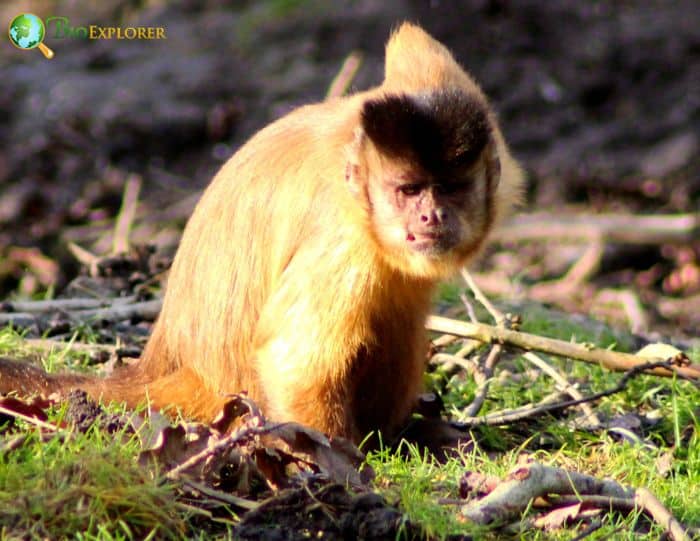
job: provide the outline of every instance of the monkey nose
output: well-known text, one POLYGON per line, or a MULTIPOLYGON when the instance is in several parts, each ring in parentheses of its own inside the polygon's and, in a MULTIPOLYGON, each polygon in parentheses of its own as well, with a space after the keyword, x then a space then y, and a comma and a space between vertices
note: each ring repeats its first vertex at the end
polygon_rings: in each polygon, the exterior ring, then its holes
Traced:
POLYGON ((436 226, 440 225, 444 222, 445 218, 445 213, 439 211, 433 211, 429 213, 422 213, 420 216, 420 221, 428 226, 436 226))

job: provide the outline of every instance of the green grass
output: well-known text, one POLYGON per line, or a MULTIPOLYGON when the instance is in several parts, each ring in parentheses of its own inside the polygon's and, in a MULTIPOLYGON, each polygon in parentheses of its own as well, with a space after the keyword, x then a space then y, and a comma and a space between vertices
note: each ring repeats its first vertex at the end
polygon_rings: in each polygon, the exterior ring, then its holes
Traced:
MULTIPOLYGON (((459 516, 459 505, 440 503, 441 499, 459 499, 458 482, 466 470, 502 477, 514 466, 519 455, 525 454, 541 463, 606 478, 611 478, 627 486, 650 488, 683 524, 697 526, 700 522, 700 443, 697 432, 700 427, 696 423, 691 427, 695 432, 683 449, 674 453, 672 470, 664 476, 658 474, 657 462, 665 452, 674 452, 668 448, 650 449, 618 441, 606 436, 590 436, 580 434, 573 438, 559 437, 556 450, 544 451, 535 449, 539 434, 533 434, 529 441, 523 442, 525 447, 494 455, 480 447, 473 451, 439 465, 412 448, 409 458, 383 451, 371 454, 367 460, 377 473, 376 486, 391 501, 396 501, 412 520, 424 525, 429 534, 441 539, 449 535, 470 533, 478 538, 495 539, 508 538, 465 523, 459 516)), ((603 526, 590 539, 613 539, 658 540, 664 530, 635 515, 624 516, 614 512, 603 516, 603 526), (639 521, 647 533, 623 534, 616 531, 631 532, 639 521)), ((562 531, 545 533, 535 530, 520 531, 521 539, 543 540, 570 539, 576 534, 573 526, 562 531)), ((555 438, 561 429, 551 428, 555 438)))
MULTIPOLYGON (((519 330, 529 333, 582 343, 590 343, 600 347, 628 351, 632 348, 634 340, 631 334, 623 330, 615 329, 598 322, 590 322, 585 325, 563 312, 550 309, 538 303, 524 301, 520 305, 510 306, 506 303, 495 303, 503 313, 513 312, 521 315, 523 320, 519 330)), ((462 307, 460 294, 465 293, 472 303, 479 321, 492 323, 491 317, 481 305, 474 300, 464 285, 458 282, 444 282, 439 285, 434 299, 439 307, 462 307)), ((467 311, 463 309, 459 311, 463 316, 467 311)))
MULTIPOLYGON (((46 539, 73 538, 89 540, 151 539, 178 539, 186 537, 190 515, 182 510, 176 500, 174 486, 162 482, 156 475, 139 466, 136 459, 140 450, 140 443, 137 436, 126 431, 111 434, 94 427, 84 434, 69 428, 61 428, 54 434, 41 432, 34 425, 20 421, 8 431, 4 430, 0 417, 0 448, 13 439, 26 436, 19 447, 0 451, 0 539, 46 539)), ((88 355, 68 349, 59 349, 41 357, 41 362, 49 371, 68 370, 87 370, 88 355)), ((0 330, 0 354, 16 357, 37 357, 23 340, 21 333, 7 327, 0 330)), ((65 412, 62 408, 50 412, 49 423, 62 427, 65 412)), ((108 411, 120 413, 118 406, 111 406, 108 411)))
MULTIPOLYGON (((472 430, 477 442, 474 449, 441 465, 407 445, 399 455, 383 450, 371 453, 367 460, 377 474, 374 487, 437 540, 451 535, 470 533, 481 539, 505 539, 510 537, 465 523, 458 512, 460 506, 443 501, 458 498, 459 481, 466 470, 503 477, 524 455, 543 463, 614 480, 633 487, 648 486, 684 525, 698 527, 700 518, 700 390, 688 382, 643 375, 631 381, 624 391, 595 403, 594 410, 605 419, 614 419, 630 413, 642 421, 645 446, 625 442, 602 431, 590 432, 572 429, 562 415, 551 415, 505 427, 479 427, 472 430), (659 463, 669 462, 668 471, 660 471, 659 463)), ((33 427, 19 423, 19 430, 0 435, 0 445, 20 433, 29 435, 20 447, 0 454, 0 539, 73 537, 95 540, 226 536, 225 528, 202 533, 197 525, 211 522, 178 503, 177 488, 138 466, 139 440, 127 434, 109 435, 94 428, 85 435, 66 429, 46 442, 33 427)), ((551 379, 542 376, 532 379, 501 378, 493 381, 482 413, 515 407, 540 400, 555 389, 551 379)), ((572 321, 544 317, 549 313, 527 310, 523 330, 624 350, 627 344, 620 333, 583 330, 572 321)), ((602 516, 602 527, 586 539, 658 539, 663 531, 641 516, 609 513, 602 516)), ((613 387, 621 376, 592 365, 557 359, 547 359, 588 394, 613 387)), ((476 387, 472 379, 459 375, 448 377, 437 370, 426 379, 441 388, 449 411, 456 413, 472 400, 476 387)), ((64 367, 86 369, 86 356, 69 351, 54 351, 43 360, 53 371, 64 367)), ((31 354, 16 331, 0 329, 0 355, 26 355, 31 354)), ((545 532, 529 529, 513 535, 526 540, 565 540, 576 536, 576 524, 561 531, 545 532)), ((496 375, 505 367, 519 375, 532 368, 526 361, 516 356, 504 360, 496 375)), ((50 422, 61 424, 62 410, 53 411, 50 422)), ((700 350, 689 353, 698 361, 700 350)), ((525 518, 532 518, 536 512, 530 511, 525 518)))
MULTIPOLYGON (((138 437, 124 432, 110 434, 94 428, 84 434, 69 430, 61 431, 46 440, 34 426, 20 426, 20 433, 26 435, 26 440, 17 448, 3 453, 0 467, 0 538, 54 539, 78 536, 82 539, 182 538, 186 532, 187 515, 177 508, 172 487, 163 483, 143 468, 135 460, 139 450, 138 437)), ((56 410, 49 421, 59 424, 64 412, 56 410)), ((6 434, 5 440, 14 437, 6 434)))
MULTIPOLYGON (((86 371, 90 369, 90 356, 88 352, 82 352, 71 349, 69 347, 55 350, 48 353, 36 351, 23 340, 23 333, 9 326, 0 329, 0 355, 38 360, 49 373, 64 370, 86 371)), ((87 326, 82 326, 77 329, 69 342, 79 341, 87 343, 94 343, 96 334, 87 326)))

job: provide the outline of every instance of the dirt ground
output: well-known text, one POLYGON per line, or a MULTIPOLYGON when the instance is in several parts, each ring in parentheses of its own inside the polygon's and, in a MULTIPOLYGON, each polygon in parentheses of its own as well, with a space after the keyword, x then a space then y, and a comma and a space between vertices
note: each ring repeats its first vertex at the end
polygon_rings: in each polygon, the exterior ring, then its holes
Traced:
MULTIPOLYGON (((143 182, 133 240, 172 248, 199 192, 222 162, 257 129, 297 105, 320 99, 348 53, 357 49, 364 57, 353 87, 365 88, 381 79, 383 45, 392 27, 402 20, 417 21, 446 44, 483 85, 499 113, 505 134, 530 176, 527 211, 555 211, 565 216, 577 213, 686 213, 698 211, 700 196, 700 27, 695 0, 602 2, 474 0, 462 2, 279 2, 187 1, 173 5, 111 1, 76 7, 76 2, 38 1, 31 4, 40 15, 65 15, 73 25, 148 25, 166 27, 168 40, 120 42, 59 38, 50 26, 45 41, 57 54, 48 62, 36 51, 20 51, 8 46, 0 51, 3 78, 0 100, 0 299, 17 290, 28 295, 54 286, 59 293, 79 268, 67 249, 69 241, 100 254, 109 251, 109 236, 126 181, 137 174, 143 182)), ((650 316, 650 322, 693 335, 700 321, 700 234, 688 242, 607 245, 597 272, 589 279, 593 289, 631 287, 650 316), (672 311, 658 310, 661 301, 677 301, 672 311)), ((530 254, 544 266, 535 274, 522 273, 527 283, 554 276, 562 270, 530 254)), ((565 245, 544 244, 546 252, 571 249, 565 245)), ((0 14, 9 20, 12 9, 3 6, 0 14)), ((485 270, 499 266, 498 261, 489 260, 485 270)))

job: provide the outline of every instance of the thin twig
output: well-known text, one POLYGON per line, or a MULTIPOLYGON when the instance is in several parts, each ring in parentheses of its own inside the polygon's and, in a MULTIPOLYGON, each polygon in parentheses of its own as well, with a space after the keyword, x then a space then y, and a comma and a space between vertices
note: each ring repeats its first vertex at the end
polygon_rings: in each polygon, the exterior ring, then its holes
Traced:
POLYGON ((277 429, 287 423, 269 423, 259 427, 246 427, 224 437, 215 443, 189 458, 185 461, 170 469, 164 476, 169 479, 177 479, 182 473, 203 461, 217 452, 230 446, 246 438, 267 433, 277 429))
POLYGON ((54 432, 58 432, 60 429, 56 426, 41 420, 12 410, 4 407, 0 405, 0 413, 11 416, 12 417, 17 418, 41 428, 54 432))
MULTIPOLYGON (((475 376, 475 379, 480 380, 480 384, 471 403, 465 409, 463 414, 467 417, 472 417, 476 416, 483 406, 486 399, 495 368, 500 359, 504 349, 501 344, 496 344, 491 347, 489 353, 479 371, 475 376)), ((499 327, 506 328, 507 320, 503 313, 498 310, 483 293, 477 285, 467 270, 463 268, 461 272, 463 278, 472 291, 475 297, 485 308, 491 315, 499 327)), ((465 296, 464 300, 469 308, 471 306, 465 296)), ((474 315, 471 320, 476 322, 476 316, 474 315)))
POLYGON ((467 315, 470 321, 475 323, 479 321, 473 305, 468 298, 465 293, 460 293, 459 297, 465 307, 467 311, 467 315))
POLYGON ((127 253, 129 249, 129 240, 130 232, 136 213, 136 209, 138 202, 138 198, 142 182, 141 176, 132 173, 127 179, 125 184, 121 207, 117 216, 114 232, 112 250, 112 255, 127 253))
POLYGON ((445 371, 451 371, 454 366, 458 367, 465 371, 469 375, 473 375, 477 370, 477 364, 460 356, 444 353, 435 353, 430 359, 430 364, 443 366, 445 371))
POLYGON ((480 341, 470 339, 466 339, 463 347, 461 348, 454 354, 456 357, 465 358, 472 354, 478 349, 484 345, 480 341))
POLYGON ((225 503, 231 504, 244 509, 249 510, 258 508, 261 504, 261 502, 254 501, 220 491, 201 483, 189 479, 183 481, 184 485, 201 493, 212 499, 225 503))
MULTIPOLYGON (((626 371, 640 365, 647 365, 649 360, 632 354, 612 351, 585 344, 579 344, 496 327, 480 323, 471 323, 434 315, 427 318, 426 326, 429 330, 479 340, 485 343, 497 342, 527 350, 532 350, 599 365, 613 371, 626 371)), ((685 365, 653 369, 648 373, 672 378, 674 374, 695 380, 700 380, 700 365, 694 364, 683 364, 685 365)))
POLYGON ((76 258, 77 261, 87 268, 90 276, 97 276, 97 266, 100 260, 99 256, 92 253, 84 248, 73 242, 68 242, 67 246, 72 255, 76 258))
POLYGON ((474 280, 470 273, 466 269, 462 268, 461 271, 461 275, 473 293, 475 297, 486 309, 491 315, 498 326, 502 326, 505 321, 505 317, 503 313, 495 307, 483 293, 474 280))
POLYGON ((341 97, 346 93, 362 63, 362 57, 361 53, 357 51, 353 51, 345 59, 338 73, 333 80, 330 85, 326 95, 326 99, 341 97))
POLYGON ((596 531, 602 527, 603 523, 600 519, 593 522, 575 537, 570 540, 573 541, 581 541, 592 534, 596 531))
POLYGON ((447 334, 443 334, 433 340, 432 341, 432 346, 436 348, 447 346, 460 339, 455 336, 447 334))
POLYGON ((503 349, 501 345, 496 344, 492 346, 485 361, 478 371, 475 375, 475 379, 481 379, 480 384, 471 403, 464 409, 464 416, 469 417, 476 416, 483 406, 487 396, 493 376, 495 366, 500 359, 503 349))
MULTIPOLYGON (((527 352, 522 356, 527 360, 552 378, 563 392, 566 392, 573 400, 580 400, 584 399, 584 395, 562 375, 558 371, 532 352, 527 352)), ((593 426, 601 426, 601 421, 597 415, 586 401, 580 404, 582 411, 587 422, 593 426)))
POLYGON ((528 404, 514 409, 497 411, 481 416, 473 416, 459 415, 455 423, 459 429, 463 429, 478 426, 497 426, 508 425, 528 419, 536 417, 544 413, 561 409, 566 402, 561 399, 565 397, 561 392, 555 392, 545 397, 539 402, 535 404, 528 404))
POLYGON ((642 374, 647 370, 670 365, 668 361, 648 362, 648 363, 634 367, 624 374, 613 388, 606 390, 578 399, 563 401, 551 401, 552 394, 544 400, 537 404, 529 404, 512 410, 491 413, 485 416, 473 417, 459 417, 460 424, 471 426, 488 425, 498 425, 509 424, 544 413, 575 406, 588 402, 592 402, 611 395, 621 392, 631 379, 642 374))

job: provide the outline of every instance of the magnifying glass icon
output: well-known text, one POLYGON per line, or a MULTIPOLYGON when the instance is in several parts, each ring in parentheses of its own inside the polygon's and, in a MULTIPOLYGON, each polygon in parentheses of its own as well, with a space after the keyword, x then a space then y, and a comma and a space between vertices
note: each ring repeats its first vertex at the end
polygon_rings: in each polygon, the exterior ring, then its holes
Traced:
POLYGON ((43 43, 45 35, 45 26, 43 20, 39 17, 31 13, 26 13, 15 16, 10 23, 8 33, 11 43, 16 47, 23 50, 38 48, 48 60, 54 57, 54 52, 43 43))

